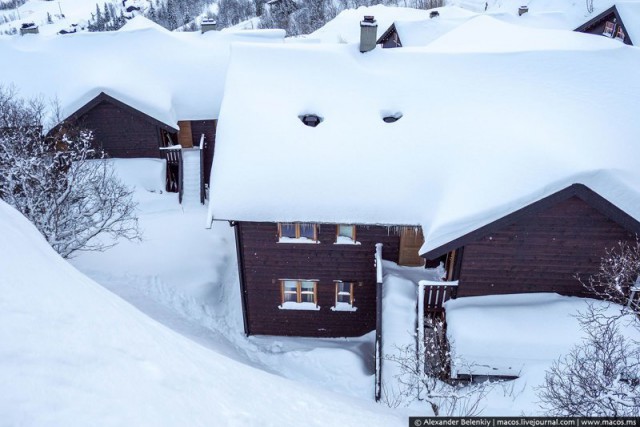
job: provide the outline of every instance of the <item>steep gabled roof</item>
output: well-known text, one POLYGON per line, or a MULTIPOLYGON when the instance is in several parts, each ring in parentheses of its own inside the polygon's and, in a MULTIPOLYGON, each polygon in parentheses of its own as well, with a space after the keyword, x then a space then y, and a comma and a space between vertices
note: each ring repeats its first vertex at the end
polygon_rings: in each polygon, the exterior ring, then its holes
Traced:
POLYGON ((640 2, 618 2, 609 8, 603 11, 588 21, 576 28, 575 31, 580 32, 587 32, 592 28, 610 19, 615 18, 617 22, 621 25, 625 33, 625 43, 634 45, 634 41, 640 44, 640 2))
POLYGON ((109 95, 104 92, 100 92, 100 93, 73 113, 68 116, 65 120, 76 120, 78 119, 101 103, 106 102, 115 105, 141 119, 170 132, 177 132, 179 129, 172 124, 163 122, 147 114, 131 105, 132 104, 138 104, 135 102, 128 101, 129 103, 122 102, 114 97, 109 95))
POLYGON ((482 237, 497 231, 526 217, 541 212, 558 203, 573 197, 577 197, 582 200, 608 218, 612 220, 631 232, 640 235, 640 222, 636 219, 606 199, 583 184, 574 184, 512 212, 490 223, 480 227, 441 245, 420 254, 427 259, 433 259, 461 247, 482 237))

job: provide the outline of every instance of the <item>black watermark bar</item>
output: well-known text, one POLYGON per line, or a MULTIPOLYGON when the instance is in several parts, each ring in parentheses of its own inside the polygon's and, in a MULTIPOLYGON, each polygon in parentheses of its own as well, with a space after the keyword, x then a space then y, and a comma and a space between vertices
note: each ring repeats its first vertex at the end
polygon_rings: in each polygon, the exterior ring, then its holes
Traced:
POLYGON ((482 427, 640 427, 640 418, 634 417, 607 418, 597 417, 582 417, 578 418, 558 417, 409 417, 409 427, 451 426, 482 427))

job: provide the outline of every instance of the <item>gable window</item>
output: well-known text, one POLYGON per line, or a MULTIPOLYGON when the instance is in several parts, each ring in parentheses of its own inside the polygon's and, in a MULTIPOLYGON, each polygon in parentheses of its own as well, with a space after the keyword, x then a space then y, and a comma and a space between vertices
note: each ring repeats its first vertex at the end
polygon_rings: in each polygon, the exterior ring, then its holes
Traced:
POLYGON ((317 224, 309 223, 278 223, 278 243, 319 243, 317 235, 317 224))
POLYGON ((609 37, 613 37, 614 35, 615 27, 615 23, 610 21, 607 21, 605 24, 605 29, 604 27, 603 35, 609 37))
POLYGON ((354 307, 354 290, 356 282, 336 280, 335 283, 335 305, 330 309, 333 311, 356 311, 358 307, 354 307))
POLYGON ((283 279, 280 280, 281 292, 281 302, 280 309, 305 310, 319 310, 320 308, 317 304, 317 280, 301 280, 283 279))
POLYGON ((356 241, 356 225, 350 225, 338 224, 336 227, 336 239, 335 244, 361 244, 356 241))
POLYGON ((615 38, 618 40, 623 41, 624 41, 625 35, 624 31, 622 28, 622 26, 619 26, 617 30, 615 38))

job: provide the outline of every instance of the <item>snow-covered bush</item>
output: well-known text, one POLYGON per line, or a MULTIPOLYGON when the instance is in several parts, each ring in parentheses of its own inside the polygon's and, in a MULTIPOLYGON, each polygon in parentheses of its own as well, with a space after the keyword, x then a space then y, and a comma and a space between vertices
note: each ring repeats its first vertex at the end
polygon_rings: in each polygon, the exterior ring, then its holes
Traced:
POLYGON ((94 238, 100 234, 108 234, 115 238, 122 237, 133 239, 140 238, 131 190, 118 180, 102 151, 94 147, 91 132, 63 124, 47 136, 42 136, 44 103, 39 99, 25 100, 18 97, 15 90, 0 87, 0 198, 16 208, 34 224, 56 251, 64 257, 68 257, 78 250, 103 250, 113 244, 94 238))

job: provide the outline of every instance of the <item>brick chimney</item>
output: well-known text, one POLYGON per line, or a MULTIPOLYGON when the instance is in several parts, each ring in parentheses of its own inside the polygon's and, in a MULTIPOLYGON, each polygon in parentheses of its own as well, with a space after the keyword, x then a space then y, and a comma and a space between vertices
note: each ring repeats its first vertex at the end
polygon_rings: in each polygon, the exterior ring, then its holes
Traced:
POLYGON ((360 23, 361 32, 360 39, 360 52, 363 53, 373 50, 376 46, 377 36, 377 23, 373 16, 364 16, 364 19, 360 23))

